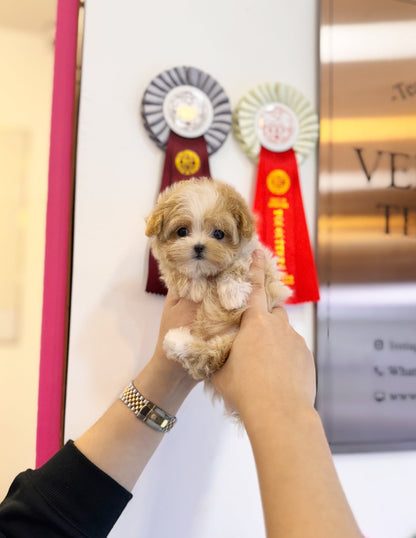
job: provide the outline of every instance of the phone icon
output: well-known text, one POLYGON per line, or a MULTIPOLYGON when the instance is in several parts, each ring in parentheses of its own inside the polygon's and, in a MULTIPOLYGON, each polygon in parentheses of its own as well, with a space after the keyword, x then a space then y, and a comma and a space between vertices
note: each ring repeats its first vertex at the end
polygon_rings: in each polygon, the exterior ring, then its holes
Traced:
POLYGON ((383 370, 382 370, 377 366, 374 367, 374 372, 379 376, 383 376, 384 374, 383 370))

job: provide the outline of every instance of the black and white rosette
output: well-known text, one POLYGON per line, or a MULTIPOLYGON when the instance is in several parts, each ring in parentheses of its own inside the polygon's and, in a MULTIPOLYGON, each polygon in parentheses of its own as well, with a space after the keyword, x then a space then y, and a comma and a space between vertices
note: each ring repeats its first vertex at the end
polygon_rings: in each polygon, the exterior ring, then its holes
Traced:
MULTIPOLYGON (((209 156, 219 149, 224 142, 231 128, 232 116, 230 102, 224 90, 212 76, 194 67, 181 66, 164 71, 152 80, 145 90, 141 105, 141 113, 144 125, 150 137, 166 153, 160 189, 162 191, 174 183, 192 177, 210 176, 209 156)), ((159 277, 157 264, 151 253, 149 259, 149 268, 146 292, 165 294, 167 290, 159 277)))
POLYGON ((258 86, 245 94, 239 102, 233 114, 233 127, 234 133, 242 148, 251 160, 257 160, 261 145, 273 151, 286 151, 290 146, 294 149, 299 163, 303 162, 309 153, 315 147, 319 131, 319 119, 312 106, 302 93, 294 87, 280 83, 267 83, 258 86), (287 125, 291 132, 292 136, 287 145, 273 147, 273 136, 269 138, 262 128, 265 114, 271 116, 274 112, 278 119, 275 128, 282 129, 287 125))
POLYGON ((210 75, 194 67, 181 66, 172 68, 162 72, 153 79, 145 90, 141 105, 141 113, 144 125, 150 137, 161 149, 165 150, 171 130, 185 138, 193 138, 203 135, 207 145, 208 154, 212 154, 219 149, 224 142, 231 128, 232 116, 230 102, 222 86, 210 75))

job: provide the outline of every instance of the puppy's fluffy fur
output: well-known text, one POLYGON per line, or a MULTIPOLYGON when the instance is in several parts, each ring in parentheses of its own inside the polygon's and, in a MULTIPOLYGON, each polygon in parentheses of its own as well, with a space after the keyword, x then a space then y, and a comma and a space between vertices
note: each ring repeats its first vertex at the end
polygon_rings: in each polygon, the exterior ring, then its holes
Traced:
POLYGON ((201 304, 191 328, 181 328, 170 330, 165 337, 164 347, 168 357, 181 363, 195 380, 206 379, 225 363, 234 339, 252 287, 248 277, 253 251, 262 247, 266 255, 265 286, 269 310, 283 302, 292 292, 281 282, 276 259, 269 250, 261 246, 256 235, 254 218, 240 194, 230 186, 222 182, 206 178, 186 180, 175 184, 162 192, 146 224, 146 235, 150 237, 152 251, 159 264, 161 276, 168 288, 173 290, 181 297, 185 297, 201 304))

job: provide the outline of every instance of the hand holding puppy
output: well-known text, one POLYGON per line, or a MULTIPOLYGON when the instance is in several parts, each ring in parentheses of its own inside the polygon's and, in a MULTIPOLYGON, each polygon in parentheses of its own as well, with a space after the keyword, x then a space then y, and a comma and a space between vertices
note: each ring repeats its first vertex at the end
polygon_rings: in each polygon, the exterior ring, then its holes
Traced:
POLYGON ((245 422, 246 417, 250 420, 250 413, 257 414, 271 405, 276 406, 283 412, 291 412, 302 406, 313 408, 316 392, 314 360, 302 337, 290 326, 285 310, 281 307, 275 307, 272 312, 268 313, 266 295, 264 288, 264 270, 265 260, 262 251, 255 250, 250 271, 250 278, 253 289, 248 301, 248 306, 242 317, 240 329, 234 341, 228 360, 220 370, 211 376, 211 380, 217 390, 223 397, 227 405, 239 413, 245 422))
POLYGON ((303 339, 289 324, 285 310, 279 306, 268 312, 264 287, 264 258, 256 252, 250 270, 250 274, 253 290, 249 298, 248 307, 242 317, 240 329, 234 341, 228 360, 220 370, 211 376, 211 381, 223 397, 227 405, 237 411, 242 419, 250 441, 256 464, 263 506, 267 537, 285 536, 300 537, 312 536, 346 538, 358 538, 362 536, 340 485, 319 415, 314 408, 316 389, 314 360, 303 339))
POLYGON ((277 260, 270 251, 261 246, 255 232, 255 219, 241 195, 229 185, 209 178, 193 178, 173 185, 163 191, 146 223, 146 233, 150 238, 151 251, 158 262, 161 275, 168 289, 181 297, 201 304, 191 326, 175 328, 167 332, 163 346, 168 358, 180 363, 195 380, 209 380, 210 376, 222 366, 226 360, 239 327, 241 316, 246 309, 251 286, 248 276, 252 253, 257 248, 263 248, 265 255, 264 274, 267 303, 269 310, 283 302, 292 293, 283 283, 277 267, 277 260))

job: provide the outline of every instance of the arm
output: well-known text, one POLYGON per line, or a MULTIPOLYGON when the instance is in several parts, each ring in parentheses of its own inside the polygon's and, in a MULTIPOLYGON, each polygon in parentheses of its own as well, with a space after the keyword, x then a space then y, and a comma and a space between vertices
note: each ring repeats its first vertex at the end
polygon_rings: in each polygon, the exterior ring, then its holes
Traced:
MULTIPOLYGON (((29 470, 19 475, 14 481, 5 500, 0 505, 0 536, 27 537, 51 537, 106 536, 132 496, 127 490, 131 490, 148 461, 163 438, 163 434, 153 430, 137 418, 125 404, 118 399, 92 427, 74 443, 69 443, 44 465, 35 471, 29 470)), ((175 414, 186 396, 196 383, 184 371, 180 365, 166 358, 162 347, 164 336, 169 329, 188 324, 194 319, 197 305, 186 300, 179 300, 168 293, 162 317, 158 341, 153 357, 141 373, 134 380, 135 385, 146 397, 171 414, 175 414)))
MULTIPOLYGON (((75 442, 76 447, 92 462, 128 490, 132 489, 144 468, 163 438, 163 434, 154 430, 137 418, 131 410, 118 399, 92 427, 75 442)), ((196 383, 183 369, 178 363, 167 359, 163 350, 163 338, 170 329, 191 324, 195 316, 197 305, 185 299, 179 299, 169 293, 166 299, 160 327, 159 337, 153 357, 135 379, 134 384, 141 394, 171 415, 175 415, 184 400, 196 383)))
POLYGON ((228 404, 239 412, 245 425, 252 447, 256 463, 268 537, 273 538, 284 536, 304 538, 311 536, 346 538, 361 536, 338 479, 320 419, 314 408, 315 392, 315 371, 313 358, 300 335, 295 332, 289 324, 285 311, 280 307, 268 314, 264 285, 264 255, 260 253, 254 259, 251 271, 253 290, 249 300, 249 307, 243 317, 240 330, 224 367, 211 378, 213 382, 228 404))

